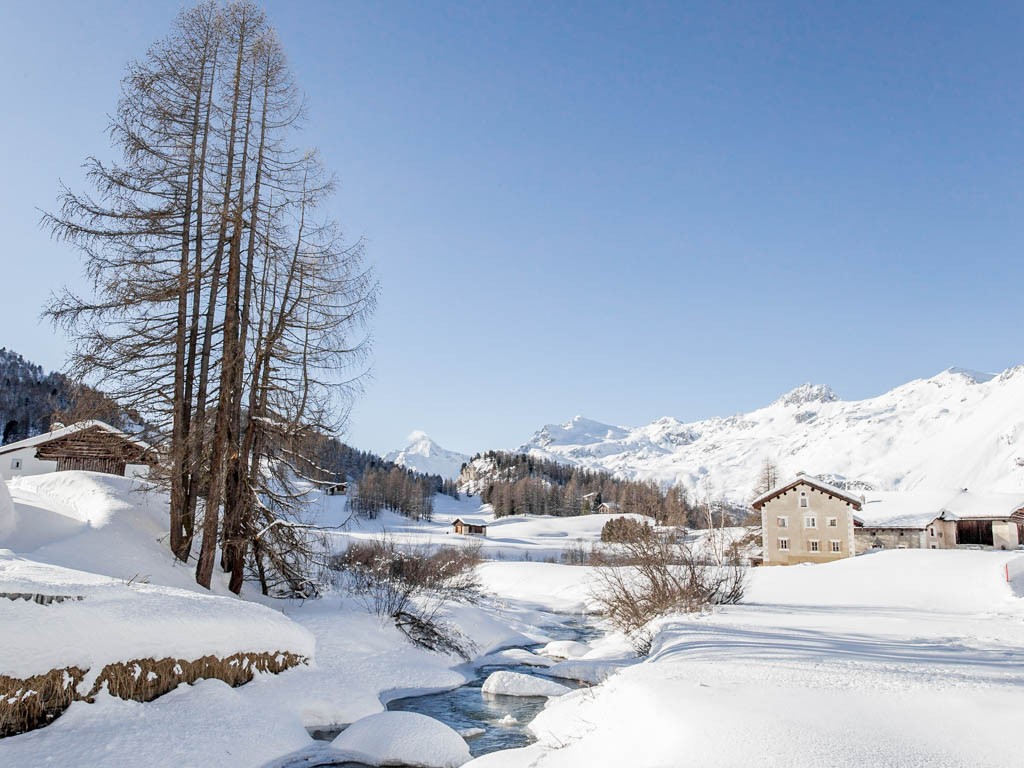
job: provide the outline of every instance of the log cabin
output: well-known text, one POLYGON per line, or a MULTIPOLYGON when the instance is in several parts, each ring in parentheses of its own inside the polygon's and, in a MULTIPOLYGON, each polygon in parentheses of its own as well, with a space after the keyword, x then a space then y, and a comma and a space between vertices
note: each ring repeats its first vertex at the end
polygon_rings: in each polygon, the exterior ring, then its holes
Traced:
POLYGON ((130 477, 146 477, 156 460, 155 450, 148 444, 101 421, 91 420, 65 426, 55 423, 49 432, 0 447, 0 477, 6 481, 17 477, 72 470, 83 470, 130 477))

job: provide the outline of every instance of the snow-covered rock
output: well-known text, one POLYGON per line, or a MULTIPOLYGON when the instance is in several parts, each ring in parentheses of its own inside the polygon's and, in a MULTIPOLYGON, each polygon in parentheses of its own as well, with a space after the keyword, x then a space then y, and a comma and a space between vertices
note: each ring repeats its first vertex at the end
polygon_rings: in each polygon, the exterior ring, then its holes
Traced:
POLYGON ((575 659, 583 657, 591 650, 590 646, 581 642, 568 640, 550 641, 538 653, 557 659, 575 659))
POLYGON ((737 503, 747 502, 765 458, 777 462, 780 479, 804 470, 838 485, 867 491, 944 490, 966 487, 1010 492, 1024 490, 1024 417, 1019 404, 1024 401, 1024 365, 994 375, 952 367, 928 379, 917 379, 876 397, 857 401, 843 401, 826 385, 804 384, 754 412, 687 423, 666 417, 636 428, 613 426, 578 417, 563 424, 544 426, 518 450, 540 457, 634 479, 681 484, 698 497, 710 488, 737 503))
POLYGON ((408 436, 409 444, 401 450, 388 453, 384 458, 408 469, 425 474, 436 475, 453 480, 458 477, 463 464, 469 461, 470 457, 441 447, 423 431, 414 431, 408 436))
POLYGON ((427 768, 457 768, 470 760, 470 753, 464 739, 458 732, 441 722, 419 713, 395 711, 375 714, 355 722, 333 740, 332 746, 343 754, 344 758, 375 766, 397 765, 427 768))
POLYGON ((561 684, 551 680, 506 670, 493 672, 485 681, 482 687, 482 692, 486 694, 513 696, 558 696, 568 693, 571 689, 561 684))

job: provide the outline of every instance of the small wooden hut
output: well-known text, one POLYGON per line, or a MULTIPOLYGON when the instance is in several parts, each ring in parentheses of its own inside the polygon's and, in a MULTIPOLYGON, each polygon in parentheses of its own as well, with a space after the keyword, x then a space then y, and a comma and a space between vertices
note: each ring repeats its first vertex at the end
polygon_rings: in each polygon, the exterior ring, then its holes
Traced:
POLYGON ((475 535, 486 536, 487 523, 481 519, 471 518, 456 518, 452 524, 455 533, 462 535, 475 535))

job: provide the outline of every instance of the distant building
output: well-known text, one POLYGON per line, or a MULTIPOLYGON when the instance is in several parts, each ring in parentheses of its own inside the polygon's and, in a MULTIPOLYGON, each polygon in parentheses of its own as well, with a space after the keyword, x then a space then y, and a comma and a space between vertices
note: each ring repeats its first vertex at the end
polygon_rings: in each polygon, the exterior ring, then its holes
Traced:
POLYGON ((859 495, 844 490, 801 472, 792 482, 761 495, 752 504, 762 517, 764 563, 769 566, 812 562, 826 562, 880 549, 926 549, 975 548, 1013 549, 1024 544, 1024 494, 980 493, 962 489, 952 492, 869 492, 859 495))
POLYGON ((855 532, 858 553, 883 548, 913 548, 942 549, 970 547, 1012 549, 1024 544, 1024 493, 1001 493, 977 492, 965 488, 950 492, 868 492, 855 532))
POLYGON ((483 520, 474 518, 457 518, 452 523, 453 529, 456 534, 467 535, 475 535, 486 536, 487 523, 483 520))
POLYGON ((752 506, 762 514, 763 565, 785 565, 801 563, 822 563, 853 556, 855 552, 854 533, 855 520, 863 505, 863 498, 804 473, 799 473, 795 479, 784 485, 771 490, 755 499, 752 506))
POLYGON ((146 477, 156 460, 155 451, 151 446, 101 421, 86 421, 67 426, 55 424, 49 432, 0 447, 0 475, 5 481, 21 476, 28 476, 68 470, 84 470, 131 477, 146 477))
POLYGON ((325 495, 330 496, 344 496, 347 492, 347 482, 341 482, 326 487, 324 491, 325 495))
POLYGON ((595 512, 605 514, 615 514, 622 511, 621 505, 615 502, 603 502, 596 507, 595 512))

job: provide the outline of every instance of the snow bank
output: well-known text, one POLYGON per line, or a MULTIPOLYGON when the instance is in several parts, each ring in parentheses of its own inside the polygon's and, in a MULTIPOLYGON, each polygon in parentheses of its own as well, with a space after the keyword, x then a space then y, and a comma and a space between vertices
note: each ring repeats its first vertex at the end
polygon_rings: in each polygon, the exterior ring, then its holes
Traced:
POLYGON ((597 606, 592 594, 593 571, 590 567, 532 562, 492 562, 482 564, 477 571, 485 590, 507 599, 563 613, 584 612, 596 610, 597 606))
POLYGON ((558 696, 568 693, 571 689, 554 681, 517 672, 503 670, 495 672, 488 676, 482 687, 482 692, 486 694, 513 696, 558 696))
POLYGON ((463 737, 453 729, 439 721, 418 713, 396 711, 371 715, 352 724, 332 742, 332 746, 341 753, 341 757, 375 766, 398 765, 428 768, 457 768, 470 760, 470 753, 463 737))
POLYGON ((591 647, 584 643, 576 641, 567 640, 551 641, 540 649, 538 653, 558 659, 576 659, 584 656, 591 651, 591 647))
MULTIPOLYGON (((753 764, 807 768, 852 768, 882 764, 901 767, 1016 768, 1021 764, 1018 739, 1024 672, 1024 603, 1006 583, 1006 567, 1016 556, 1012 553, 926 550, 881 553, 826 565, 755 569, 750 594, 758 603, 725 607, 705 615, 669 617, 658 622, 651 654, 645 662, 626 667, 598 687, 552 699, 529 726, 539 741, 526 748, 494 753, 473 761, 474 768, 567 768, 586 765, 668 766, 684 763, 714 768, 753 764)), ((587 659, 552 666, 551 674, 564 665, 586 665, 587 659)))
POLYGON ((578 660, 564 661, 553 665, 546 670, 546 674, 563 679, 573 680, 593 685, 601 683, 627 666, 637 663, 635 659, 602 660, 578 660))
POLYGON ((72 665, 98 673, 106 664, 145 658, 175 658, 191 660, 208 655, 223 657, 242 652, 289 652, 311 658, 316 650, 312 634, 279 613, 261 605, 157 585, 134 583, 22 559, 9 552, 0 552, 0 592, 84 598, 43 605, 31 601, 0 599, 0 625, 3 629, 3 641, 0 645, 0 674, 21 678, 72 665))
POLYGON ((1005 608, 1013 594, 1006 583, 1006 564, 1020 557, 1019 553, 963 550, 888 550, 820 565, 756 568, 752 572, 744 603, 798 606, 872 606, 878 608, 909 608, 968 613, 1005 608))

